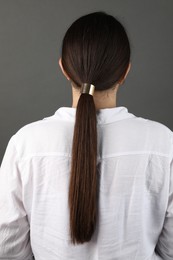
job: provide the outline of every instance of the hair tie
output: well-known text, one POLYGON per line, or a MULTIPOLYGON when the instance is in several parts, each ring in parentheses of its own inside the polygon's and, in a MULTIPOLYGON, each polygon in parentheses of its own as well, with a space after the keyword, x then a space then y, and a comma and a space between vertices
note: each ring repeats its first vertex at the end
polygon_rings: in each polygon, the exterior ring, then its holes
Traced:
POLYGON ((82 93, 86 93, 92 95, 94 94, 95 86, 92 84, 86 83, 82 83, 81 91, 81 95, 82 93))

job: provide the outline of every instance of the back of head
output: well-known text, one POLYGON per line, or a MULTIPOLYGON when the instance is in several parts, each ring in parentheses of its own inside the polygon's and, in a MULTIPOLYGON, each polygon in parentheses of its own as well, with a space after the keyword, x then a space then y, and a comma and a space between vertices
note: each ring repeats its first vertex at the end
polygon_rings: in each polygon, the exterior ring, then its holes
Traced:
POLYGON ((130 58, 130 47, 128 38, 124 28, 119 21, 114 18, 114 17, 103 12, 96 12, 81 17, 72 24, 67 31, 64 37, 62 47, 62 64, 66 72, 77 87, 80 87, 82 83, 86 82, 95 85, 96 89, 100 91, 108 89, 122 78, 125 74, 129 64, 130 58))
MULTIPOLYGON (((72 24, 67 31, 64 37, 62 47, 62 65, 72 82, 74 87, 80 90, 82 83, 94 84, 96 90, 101 91, 112 88, 116 84, 123 78, 126 73, 130 60, 130 48, 128 39, 124 27, 114 17, 103 12, 95 12, 81 17, 72 24)), ((70 179, 68 200, 70 213, 70 236, 73 243, 81 244, 90 241, 95 230, 98 210, 98 187, 97 154, 97 122, 96 111, 93 96, 86 93, 81 93, 77 106, 72 148, 71 172, 70 179)))

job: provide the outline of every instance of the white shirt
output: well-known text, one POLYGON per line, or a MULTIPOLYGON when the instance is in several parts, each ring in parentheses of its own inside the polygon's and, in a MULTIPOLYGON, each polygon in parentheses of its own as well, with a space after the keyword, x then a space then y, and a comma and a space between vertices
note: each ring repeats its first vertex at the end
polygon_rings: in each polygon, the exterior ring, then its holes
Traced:
POLYGON ((98 166, 100 170, 99 202, 99 215, 96 230, 90 242, 75 246, 70 244, 69 227, 69 211, 67 202, 71 156, 71 149, 76 108, 68 107, 60 107, 54 115, 29 124, 23 127, 10 139, 1 165, 0 180, 0 259, 30 260, 34 254, 35 260, 66 260, 70 259, 79 260, 173 260, 173 132, 166 126, 158 122, 136 116, 128 111, 127 107, 120 107, 101 109, 97 112, 98 132, 98 166))

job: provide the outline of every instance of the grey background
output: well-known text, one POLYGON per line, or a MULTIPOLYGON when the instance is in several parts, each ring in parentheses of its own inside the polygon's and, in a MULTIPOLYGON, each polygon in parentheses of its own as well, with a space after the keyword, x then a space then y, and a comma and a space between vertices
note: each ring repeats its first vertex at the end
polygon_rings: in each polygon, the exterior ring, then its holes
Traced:
POLYGON ((173 0, 107 0, 88 1, 76 0, 59 0, 0 0, 0 121, 1 125, 0 130, 0 161, 2 160, 7 144, 11 136, 17 132, 21 127, 31 122, 39 120, 45 117, 50 116, 61 106, 66 106, 71 107, 72 103, 71 90, 71 86, 61 73, 58 63, 60 55, 61 45, 62 39, 67 29, 75 19, 90 12, 99 11, 105 11, 115 16, 122 22, 126 29, 130 39, 132 50, 132 69, 124 85, 120 88, 117 98, 117 106, 126 106, 131 113, 146 118, 163 123, 173 131, 173 104, 172 100, 173 94, 173 82, 172 78, 173 58, 173 0))

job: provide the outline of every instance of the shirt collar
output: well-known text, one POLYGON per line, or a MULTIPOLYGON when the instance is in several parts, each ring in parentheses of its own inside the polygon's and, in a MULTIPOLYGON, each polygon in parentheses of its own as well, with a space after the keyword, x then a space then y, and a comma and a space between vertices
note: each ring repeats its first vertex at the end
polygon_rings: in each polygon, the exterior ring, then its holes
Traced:
MULTIPOLYGON (((118 107, 110 108, 100 109, 96 112, 97 118, 97 124, 106 124, 125 119, 135 117, 135 115, 131 113, 129 113, 127 108, 124 106, 116 106, 118 107)), ((76 108, 70 107, 61 107, 55 112, 54 116, 58 119, 65 121, 75 122, 75 120, 76 108)))

